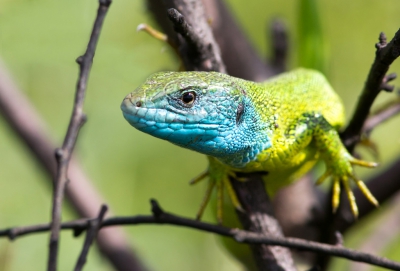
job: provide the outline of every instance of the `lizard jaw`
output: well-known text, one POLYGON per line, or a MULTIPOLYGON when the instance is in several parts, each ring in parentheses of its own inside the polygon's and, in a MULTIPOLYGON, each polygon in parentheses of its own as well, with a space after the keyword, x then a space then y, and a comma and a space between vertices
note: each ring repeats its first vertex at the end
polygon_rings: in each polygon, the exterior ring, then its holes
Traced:
POLYGON ((187 116, 179 114, 163 108, 156 108, 152 107, 153 103, 138 98, 134 98, 130 93, 122 102, 121 107, 124 117, 132 126, 141 131, 162 139, 167 140, 175 144, 181 145, 190 148, 189 145, 196 141, 198 136, 202 136, 205 139, 211 139, 218 135, 218 125, 214 124, 207 124, 191 123, 194 119, 188 118, 187 116))

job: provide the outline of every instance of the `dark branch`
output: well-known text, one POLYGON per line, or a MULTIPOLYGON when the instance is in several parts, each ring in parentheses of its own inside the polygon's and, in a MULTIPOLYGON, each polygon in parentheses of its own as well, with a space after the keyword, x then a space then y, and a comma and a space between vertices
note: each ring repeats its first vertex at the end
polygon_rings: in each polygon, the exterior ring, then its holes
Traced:
MULTIPOLYGON (((32 157, 32 161, 40 164, 49 177, 42 180, 53 182, 56 172, 56 162, 53 155, 55 147, 54 141, 48 131, 46 125, 37 112, 37 111, 22 92, 15 84, 7 70, 0 61, 0 112, 1 114, 24 146, 31 151, 32 157)), ((66 187, 66 196, 71 206, 78 216, 83 217, 92 217, 97 211, 98 207, 104 201, 94 187, 91 181, 80 166, 76 159, 72 158, 70 162, 68 173, 72 183, 66 187)), ((102 253, 114 266, 118 270, 134 270, 136 271, 144 269, 129 244, 126 235, 121 228, 115 227, 99 234, 97 243, 102 253)))
MULTIPOLYGON (((365 84, 353 115, 349 124, 341 135, 342 141, 349 151, 353 152, 355 145, 359 142, 364 124, 369 114, 372 105, 375 99, 382 89, 387 83, 395 78, 393 75, 385 76, 392 62, 400 55, 400 30, 398 30, 393 39, 388 44, 384 32, 379 35, 379 41, 376 45, 376 54, 375 59, 371 67, 365 84)), ((331 213, 330 200, 326 200, 333 195, 327 195, 320 201, 326 203, 325 207, 326 219, 321 225, 321 242, 332 243, 334 239, 334 235, 336 231, 345 232, 343 231, 355 223, 353 216, 350 213, 343 192, 341 197, 341 201, 346 203, 341 205, 335 215, 331 213)), ((379 197, 383 195, 387 196, 396 191, 390 191, 389 187, 395 187, 398 180, 396 176, 390 175, 388 179, 379 178, 381 182, 378 187, 372 187, 372 181, 368 182, 367 185, 372 193, 381 204, 389 197, 379 197), (385 183, 383 192, 382 182, 385 183)), ((357 188, 354 192, 359 210, 359 219, 372 211, 371 204, 366 202, 365 198, 357 188)), ((329 259, 326 257, 318 257, 319 267, 326 268, 329 259)))
POLYGON ((288 37, 287 30, 285 25, 282 21, 278 19, 274 19, 270 24, 270 35, 269 39, 272 44, 272 51, 271 64, 274 68, 277 73, 281 73, 286 71, 287 58, 288 50, 288 37))
MULTIPOLYGON (((273 237, 280 238, 284 237, 280 226, 273 213, 272 205, 266 192, 264 183, 262 180, 262 174, 254 174, 249 181, 245 182, 232 179, 231 182, 244 211, 236 211, 239 219, 245 230, 273 237)), ((266 266, 271 270, 296 270, 296 268, 289 249, 281 247, 261 245, 251 245, 254 257, 259 270, 264 270, 266 266)))
MULTIPOLYGON (((199 221, 178 216, 170 213, 164 212, 155 200, 152 200, 152 207, 153 215, 141 215, 129 217, 117 217, 105 219, 100 227, 109 227, 119 225, 161 224, 181 226, 195 229, 233 238, 239 242, 251 244, 263 244, 271 246, 281 246, 303 250, 323 253, 360 262, 368 263, 374 265, 394 270, 400 270, 400 263, 395 262, 390 260, 367 253, 360 252, 342 247, 338 245, 331 245, 314 242, 296 238, 271 237, 262 233, 257 233, 235 229, 232 229, 199 221)), ((0 231, 0 237, 16 238, 22 236, 35 233, 50 231, 50 224, 42 224, 33 226, 6 229, 0 231)), ((69 229, 75 232, 82 232, 88 229, 90 219, 81 219, 60 224, 62 229, 69 229)))
POLYGON ((346 249, 342 247, 334 245, 330 245, 316 242, 310 241, 294 238, 276 238, 264 237, 258 234, 255 234, 251 232, 246 232, 243 237, 241 232, 234 238, 240 242, 252 243, 274 245, 284 246, 296 249, 328 254, 328 255, 340 257, 359 262, 363 262, 393 270, 400 270, 400 263, 394 262, 382 257, 378 257, 370 254, 350 249, 346 249))
MULTIPOLYGON (((174 29, 177 33, 177 43, 179 47, 180 56, 183 61, 186 70, 217 71, 226 72, 220 56, 219 48, 213 37, 205 12, 200 1, 188 0, 165 0, 165 7, 168 8, 168 18, 173 22, 174 29)), ((253 254, 257 260, 256 261, 260 270, 264 270, 267 268, 274 268, 288 270, 295 270, 289 251, 281 248, 270 248, 266 246, 253 246, 253 254)), ((268 232, 272 231, 275 233, 279 232, 282 235, 280 228, 275 219, 271 216, 264 217, 265 213, 258 218, 272 223, 253 223, 251 227, 247 228, 259 232, 263 231, 268 232), (276 227, 280 230, 275 231, 276 227), (273 228, 269 229, 270 225, 273 228)), ((261 189, 252 189, 251 195, 266 194, 263 185, 261 189)), ((270 202, 267 200, 256 203, 260 206, 268 206, 272 208, 270 202)), ((251 221, 251 215, 247 212, 242 221, 251 221)), ((218 7, 217 10, 222 7, 221 2, 214 3, 214 7, 218 7)), ((234 59, 245 52, 239 51, 234 55, 234 59)), ((222 31, 226 31, 231 27, 227 27, 222 31)), ((259 78, 265 79, 267 74, 259 78)), ((254 209, 258 208, 253 204, 254 209)), ((238 193, 245 191, 235 191, 238 193)), ((210 5, 210 1, 206 2, 210 5)))
POLYGON ((371 107, 375 99, 382 89, 387 89, 387 82, 394 79, 394 77, 389 75, 386 79, 385 76, 390 66, 400 53, 400 30, 398 30, 393 39, 387 44, 386 41, 386 37, 383 32, 380 34, 379 41, 376 45, 377 50, 376 52, 376 56, 369 73, 364 87, 353 115, 348 126, 342 134, 342 138, 344 143, 351 152, 360 138, 361 131, 365 121, 367 118, 371 107))
POLYGON ((88 221, 88 225, 87 232, 83 247, 75 267, 74 271, 78 271, 82 270, 83 267, 86 262, 88 252, 91 245, 96 237, 104 218, 106 212, 107 212, 108 208, 106 205, 102 205, 97 218, 89 220, 88 221))
MULTIPOLYGON (((216 41, 219 46, 222 59, 227 69, 227 73, 233 76, 254 81, 263 81, 268 78, 277 73, 272 66, 266 65, 262 59, 249 41, 224 2, 221 0, 203 0, 207 22, 207 28, 211 27, 216 41)), ((177 9, 187 19, 187 14, 178 8, 181 1, 163 0, 147 0, 146 2, 149 9, 164 33, 170 38, 174 40, 176 44, 179 43, 177 35, 167 18, 165 10, 171 8, 177 9)))
MULTIPOLYGON (((220 0, 203 0, 207 16, 209 19, 214 36, 219 45, 222 57, 229 75, 257 82, 263 81, 276 74, 279 73, 271 63, 265 63, 265 59, 261 58, 259 54, 252 44, 245 32, 244 32, 227 5, 226 1, 220 0)), ((260 28, 260 36, 264 33, 260 28)))
MULTIPOLYGON (((399 232, 400 228, 399 218, 400 208, 400 194, 398 193, 390 199, 387 205, 384 216, 379 218, 379 223, 374 226, 374 230, 366 236, 362 240, 361 244, 357 245, 358 249, 364 251, 371 253, 377 253, 383 251, 385 251, 390 244, 393 244, 393 236, 391 233, 395 232, 399 232)), ((351 262, 348 269, 350 271, 366 271, 371 270, 371 266, 362 264, 355 262, 351 262)))
MULTIPOLYGON (((377 65, 380 70, 380 62, 385 63, 387 64, 385 59, 386 58, 381 56, 386 54, 385 52, 389 51, 388 47, 389 48, 393 47, 393 46, 390 42, 389 45, 386 45, 385 37, 382 34, 380 41, 380 47, 378 50, 378 52, 376 60, 371 70, 370 75, 375 73, 376 71, 376 67, 377 65)), ((220 10, 221 10, 218 6, 221 1, 211 1, 205 0, 206 6, 212 6, 211 11, 213 7, 217 11, 211 12, 209 12, 208 16, 212 18, 211 22, 213 26, 214 27, 219 24, 219 17, 223 18, 221 17, 223 16, 215 16, 215 14, 219 14, 220 10), (217 22, 214 24, 214 20, 217 22)), ((386 73, 387 69, 383 73, 378 82, 377 86, 378 92, 382 89, 390 89, 390 86, 388 86, 387 82, 390 81, 388 77, 384 78, 384 76, 386 73)), ((369 111, 370 105, 367 105, 367 114, 365 114, 365 117, 363 121, 362 119, 361 125, 359 129, 355 134, 357 135, 355 139, 358 140, 358 135, 360 134, 363 123, 366 118, 369 111)), ((221 45, 222 56, 225 52, 225 49, 230 47, 231 43, 233 44, 233 42, 228 42, 227 44, 225 40, 225 46, 221 45)), ((230 28, 225 25, 223 29, 220 33, 225 34, 223 33, 233 34, 230 32, 230 28)), ((244 55, 239 51, 237 51, 230 55, 230 59, 235 59, 235 56, 240 55, 240 56, 244 55)), ((222 39, 220 35, 216 35, 216 39, 218 40, 219 44, 223 44, 224 41, 220 43, 220 39, 222 39)), ((231 65, 227 65, 227 69, 231 75, 232 74, 234 74, 230 72, 231 65)), ((358 104, 363 104, 365 107, 365 101, 362 100, 364 99, 360 99, 360 103, 358 104)), ((249 79, 256 81, 258 80, 256 79, 250 75, 249 79)), ((244 69, 250 70, 247 66, 243 65, 244 69)), ((366 87, 372 87, 370 86, 372 85, 367 82, 366 87)), ((170 3, 172 2, 176 3, 176 1, 165 1, 170 3)), ((369 76, 369 81, 370 81, 371 77, 373 80, 373 76, 369 76)), ((185 18, 190 18, 185 14, 184 14, 185 18)), ((371 99, 374 100, 377 94, 371 99)), ((229 35, 231 36, 236 38, 236 36, 234 35, 229 35)), ((221 19, 220 21, 224 21, 224 19, 221 19)), ((256 65, 249 65, 254 67, 256 65)), ((258 74, 255 72, 253 72, 253 74, 258 74)), ((148 1, 151 2, 157 2, 155 1, 148 1)), ((387 66, 387 67, 391 64, 389 63, 387 66)), ((166 5, 170 8, 171 6, 166 5)), ((352 128, 351 124, 349 127, 352 128)), ((240 77, 240 75, 235 75, 240 77)), ((366 99, 368 101, 369 99, 370 98, 366 99)), ((372 83, 374 83, 373 81, 372 79, 372 83)), ((351 131, 352 129, 348 130, 351 131)), ((356 112, 358 112, 357 109, 356 112)), ((156 17, 157 19, 157 14, 156 17)), ((240 66, 239 69, 240 71, 240 66)), ((372 100, 371 103, 372 105, 372 100)), ((342 137, 345 138, 347 137, 342 137)))
POLYGON ((49 244, 49 254, 47 270, 50 271, 55 271, 57 268, 57 260, 59 241, 59 235, 61 220, 61 213, 64 191, 68 181, 67 172, 72 153, 81 127, 84 123, 86 118, 83 112, 83 104, 88 78, 91 68, 95 51, 103 22, 112 0, 100 0, 97 15, 85 54, 77 59, 77 61, 80 67, 80 72, 77 84, 74 106, 67 132, 61 149, 56 149, 57 170, 53 192, 52 218, 51 221, 51 232, 49 244))
POLYGON ((211 29, 208 24, 201 1, 195 1, 191 0, 185 1, 179 1, 170 1, 174 3, 173 7, 168 9, 168 17, 171 21, 178 36, 178 45, 180 53, 180 57, 182 58, 186 70, 215 71, 225 73, 225 67, 222 61, 219 48, 212 34, 211 29))

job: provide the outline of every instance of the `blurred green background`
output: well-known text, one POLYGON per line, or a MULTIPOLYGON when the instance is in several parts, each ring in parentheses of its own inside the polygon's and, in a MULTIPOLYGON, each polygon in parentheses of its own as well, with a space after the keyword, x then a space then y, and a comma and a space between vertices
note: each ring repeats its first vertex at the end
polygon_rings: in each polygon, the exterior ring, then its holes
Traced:
MULTIPOLYGON (((96 54, 88 88, 85 110, 89 118, 80 135, 76 150, 84 168, 102 194, 113 212, 119 215, 149 214, 149 198, 156 198, 166 210, 193 217, 203 194, 205 186, 190 187, 187 181, 206 168, 206 160, 203 156, 177 147, 134 130, 123 118, 119 108, 122 99, 152 73, 162 70, 177 70, 179 65, 168 46, 136 30, 137 24, 146 23, 154 25, 142 1, 114 0, 106 19, 96 54)), ((29 98, 46 121, 57 142, 61 142, 68 124, 78 71, 75 58, 84 52, 97 8, 96 0, 0 0, 0 54, 19 86, 29 98)), ((348 112, 352 111, 374 57, 374 46, 381 30, 386 32, 389 40, 400 26, 399 12, 400 4, 399 0, 375 1, 370 0, 336 1, 322 0, 318 2, 323 37, 327 46, 323 54, 328 78, 343 99, 348 112)), ((51 189, 44 173, 35 160, 23 147, 2 118, 0 118, 0 228, 48 222, 50 215, 51 189)), ((151 270, 242 270, 223 250, 213 236, 187 229, 165 226, 136 226, 125 228, 134 247, 151 270)), ((278 16, 286 21, 290 35, 290 68, 298 66, 299 53, 298 31, 299 1, 291 0, 250 1, 230 0, 229 4, 240 23, 261 55, 268 56, 268 43, 265 30, 266 22, 278 16)), ((46 270, 48 234, 37 234, 12 241, 0 238, 0 270, 46 270)), ((381 153, 381 170, 400 153, 399 119, 393 119, 378 128, 373 134, 381 153)), ((62 233, 59 270, 72 270, 84 238, 73 238, 70 232, 62 233)), ((356 248, 374 229, 386 208, 383 206, 378 214, 366 220, 345 236, 345 245, 356 248)), ((85 270, 113 270, 102 258, 96 250, 92 249, 85 270)), ((393 233, 393 240, 382 253, 400 261, 399 233, 393 233)), ((346 270, 347 261, 339 260, 332 265, 332 270, 346 270)), ((382 93, 376 104, 395 98, 393 94, 382 93)), ((63 219, 74 219, 73 212, 65 204, 63 219)), ((400 72, 400 60, 390 70, 400 72)), ((364 179, 372 171, 362 171, 364 179)), ((205 220, 212 220, 208 209, 205 220)))

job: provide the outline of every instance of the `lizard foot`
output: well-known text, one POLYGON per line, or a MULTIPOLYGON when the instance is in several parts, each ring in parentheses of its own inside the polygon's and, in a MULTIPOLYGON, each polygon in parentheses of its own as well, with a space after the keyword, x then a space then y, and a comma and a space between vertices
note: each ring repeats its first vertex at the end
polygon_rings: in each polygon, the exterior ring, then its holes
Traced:
POLYGON ((340 183, 342 183, 346 193, 349 200, 351 210, 355 218, 359 217, 358 216, 358 210, 355 198, 350 186, 350 180, 354 181, 357 186, 368 200, 375 206, 379 206, 378 202, 367 187, 364 182, 356 177, 353 170, 352 165, 357 165, 370 168, 376 167, 377 163, 372 162, 368 162, 356 159, 348 154, 334 164, 330 164, 328 168, 324 174, 317 180, 316 184, 318 185, 322 183, 325 179, 331 176, 333 177, 333 188, 332 204, 333 212, 336 212, 340 202, 340 189, 341 191, 340 183))
POLYGON ((217 192, 217 220, 220 225, 223 221, 223 213, 224 191, 225 187, 232 203, 237 210, 243 211, 239 201, 233 188, 230 182, 229 177, 235 177, 235 174, 225 166, 214 160, 214 158, 209 157, 210 162, 208 170, 202 173, 190 181, 190 184, 195 184, 203 180, 207 177, 209 179, 207 187, 206 192, 201 203, 199 211, 197 212, 196 219, 200 220, 208 203, 210 199, 211 194, 215 188, 217 192))

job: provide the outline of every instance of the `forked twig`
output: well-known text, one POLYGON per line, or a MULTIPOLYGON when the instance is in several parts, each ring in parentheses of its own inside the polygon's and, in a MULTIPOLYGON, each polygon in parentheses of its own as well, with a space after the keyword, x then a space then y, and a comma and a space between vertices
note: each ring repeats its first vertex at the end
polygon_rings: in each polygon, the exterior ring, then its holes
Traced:
POLYGON ((80 69, 79 79, 77 83, 74 106, 68 129, 62 147, 56 150, 57 170, 53 191, 52 217, 51 222, 51 232, 49 244, 49 254, 47 270, 49 271, 53 271, 57 270, 57 259, 59 243, 59 234, 61 222, 61 213, 64 191, 68 181, 67 173, 70 160, 80 129, 86 120, 86 116, 83 112, 83 106, 87 83, 92 64, 95 51, 99 37, 101 28, 111 2, 111 0, 100 0, 96 18, 88 45, 85 54, 77 59, 80 69))
MULTIPOLYGON (((164 224, 180 226, 199 230, 233 238, 239 242, 251 244, 261 244, 287 247, 302 250, 323 253, 355 261, 362 262, 394 270, 400 270, 400 263, 393 261, 367 253, 345 248, 338 244, 332 245, 315 242, 297 238, 289 238, 269 236, 264 234, 229 228, 179 216, 166 212, 161 208, 157 201, 151 199, 152 211, 153 215, 140 215, 128 217, 116 217, 105 219, 99 228, 122 225, 159 224, 164 224)), ((42 224, 23 227, 0 230, 0 237, 8 237, 14 239, 18 237, 34 233, 50 231, 50 224, 42 224)), ((76 236, 89 228, 88 223, 89 219, 81 219, 60 224, 62 229, 69 229, 74 231, 76 236)))
POLYGON ((99 230, 104 219, 105 213, 107 212, 108 208, 106 205, 102 205, 97 218, 89 220, 88 221, 88 225, 87 232, 83 247, 76 264, 74 271, 81 271, 83 267, 86 262, 87 255, 90 247, 96 237, 99 230))
POLYGON ((396 115, 400 113, 400 99, 398 98, 397 100, 391 101, 385 105, 379 110, 372 115, 367 118, 369 119, 366 120, 362 129, 362 132, 367 134, 371 133, 371 132, 375 127, 396 115))
POLYGON ((375 99, 382 89, 387 89, 387 82, 395 78, 389 76, 389 77, 384 78, 390 66, 393 62, 400 54, 400 28, 391 41, 387 44, 385 35, 383 32, 380 34, 379 41, 376 45, 376 56, 370 70, 365 84, 353 115, 348 126, 342 134, 342 139, 347 148, 352 151, 359 140, 362 128, 369 114, 372 105, 375 99))

